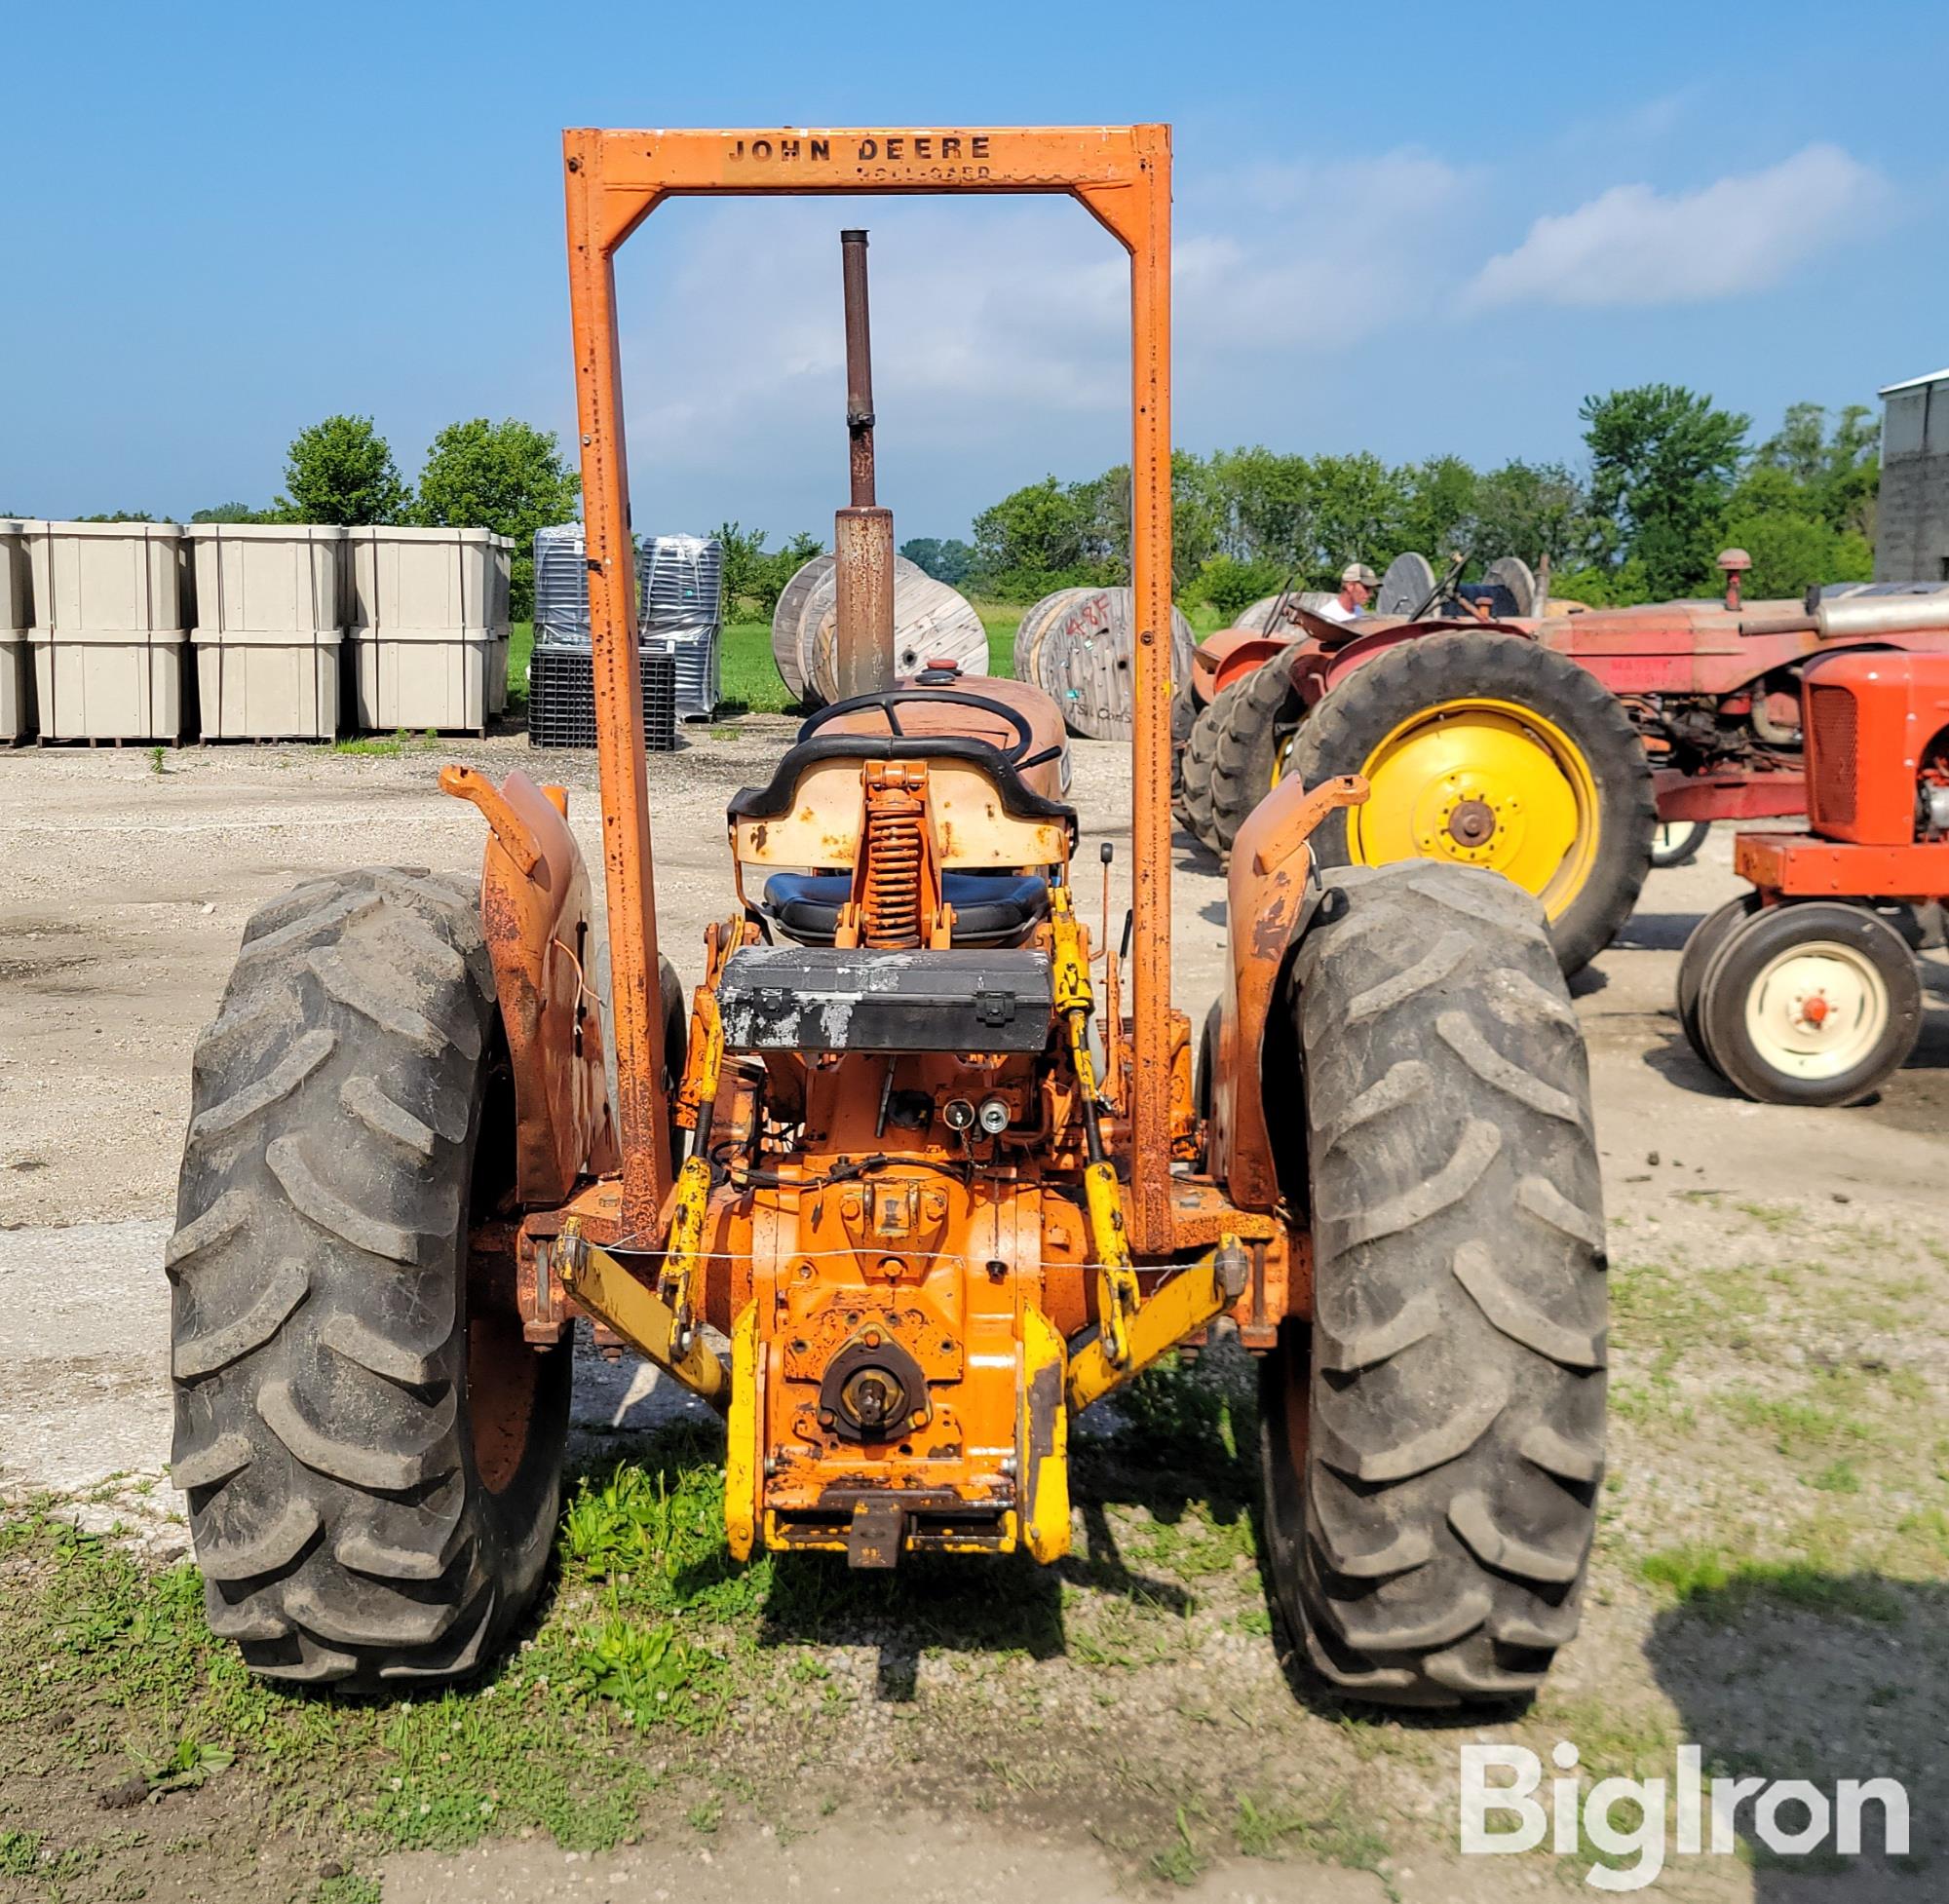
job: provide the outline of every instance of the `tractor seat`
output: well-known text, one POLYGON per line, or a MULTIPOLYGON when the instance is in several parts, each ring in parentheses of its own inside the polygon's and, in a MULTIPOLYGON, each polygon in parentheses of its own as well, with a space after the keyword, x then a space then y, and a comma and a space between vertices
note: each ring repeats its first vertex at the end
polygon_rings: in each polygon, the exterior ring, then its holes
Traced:
MULTIPOLYGON (((1018 944, 1049 910, 1049 889, 1043 877, 1004 871, 948 872, 943 875, 943 897, 955 911, 954 943, 963 947, 999 947, 1018 944)), ((768 878, 764 891, 765 909, 787 936, 803 944, 830 944, 837 930, 841 910, 851 897, 852 876, 844 872, 805 874, 781 872, 768 878)))

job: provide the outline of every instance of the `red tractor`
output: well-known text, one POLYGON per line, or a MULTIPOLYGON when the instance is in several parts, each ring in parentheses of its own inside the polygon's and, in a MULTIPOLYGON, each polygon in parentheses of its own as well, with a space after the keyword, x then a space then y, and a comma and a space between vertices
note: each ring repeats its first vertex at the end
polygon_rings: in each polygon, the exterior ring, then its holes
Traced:
POLYGON ((1949 897, 1949 653, 1856 652, 1822 660, 1808 667, 1803 690, 1808 831, 1739 833, 1735 867, 1755 888, 1712 913, 1692 934, 1681 959, 1676 1005, 1686 1035, 1698 1054, 1744 1095, 1769 1103, 1820 1106, 1858 1102, 1898 1069, 1916 1043, 1924 1009, 1912 934, 1897 928, 1949 897))
POLYGON ((1739 552, 1728 552, 1726 599, 1516 619, 1413 620, 1374 616, 1347 625, 1289 609, 1298 637, 1228 629, 1203 645, 1192 693, 1207 704, 1191 720, 1181 765, 1180 819, 1214 852, 1227 853, 1242 818, 1289 772, 1310 783, 1344 773, 1362 773, 1373 793, 1358 813, 1336 816, 1316 841, 1328 864, 1373 864, 1421 856, 1498 869, 1543 899, 1562 966, 1573 973, 1604 948, 1628 915, 1652 860, 1660 825, 1804 813, 1800 678, 1813 658, 1839 650, 1949 652, 1949 594, 1871 594, 1740 605, 1739 552))

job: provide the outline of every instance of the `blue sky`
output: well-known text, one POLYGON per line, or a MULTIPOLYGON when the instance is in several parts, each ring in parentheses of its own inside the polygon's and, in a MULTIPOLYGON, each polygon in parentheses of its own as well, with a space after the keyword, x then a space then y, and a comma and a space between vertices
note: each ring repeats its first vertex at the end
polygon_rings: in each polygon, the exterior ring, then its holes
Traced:
MULTIPOLYGON (((15 7, 1 43, 0 508, 53 514, 268 500, 294 431, 335 409, 373 414, 410 479, 435 430, 458 416, 516 414, 572 436, 558 136, 561 126, 1173 122, 1177 193, 1176 441, 1197 449, 1257 439, 1286 450, 1576 458, 1583 395, 1652 378, 1691 383, 1770 427, 1789 400, 1872 401, 1876 385, 1949 364, 1949 166, 1936 126, 1949 14, 1941 5, 1526 6, 133 6, 15 7)), ((836 230, 857 221, 872 229, 882 486, 902 535, 966 533, 972 512, 1024 479, 1090 475, 1126 454, 1122 254, 1068 202, 942 200, 673 204, 633 238, 620 265, 636 520, 645 529, 703 529, 722 519, 825 535, 845 485, 836 230)))

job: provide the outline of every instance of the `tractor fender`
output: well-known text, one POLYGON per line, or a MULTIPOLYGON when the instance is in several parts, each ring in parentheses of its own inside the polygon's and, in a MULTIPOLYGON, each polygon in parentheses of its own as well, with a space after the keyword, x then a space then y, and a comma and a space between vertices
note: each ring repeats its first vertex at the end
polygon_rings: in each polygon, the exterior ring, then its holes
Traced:
POLYGON ((1235 680, 1253 671, 1276 655, 1294 646, 1292 637, 1274 635, 1252 629, 1234 628, 1216 632, 1200 645, 1195 654, 1191 684, 1194 696, 1201 704, 1206 704, 1235 680))
POLYGON ((1315 649, 1310 665, 1296 655, 1294 663, 1294 685, 1311 706, 1360 666, 1407 641, 1457 629, 1499 632, 1525 638, 1535 639, 1535 628, 1514 623, 1468 618, 1397 623, 1357 636, 1329 651, 1315 649))
POLYGON ((1231 1200, 1242 1210, 1272 1211, 1281 1195, 1266 1104, 1269 1087, 1291 1088, 1294 1080, 1269 1078, 1268 1030, 1290 960, 1319 892, 1308 838, 1330 812, 1366 799, 1366 781, 1349 775, 1304 788, 1297 779, 1282 780, 1242 823, 1232 849, 1228 876, 1230 933, 1225 990, 1212 1058, 1207 1158, 1211 1174, 1226 1185, 1231 1200))
POLYGON ((564 1202, 583 1173, 601 1175, 617 1168, 620 1161, 605 1075, 602 1007, 585 971, 594 948, 591 889, 580 851, 566 822, 566 790, 541 787, 516 770, 497 787, 473 769, 448 765, 440 773, 441 789, 476 804, 489 824, 481 877, 481 911, 513 1075, 516 1121, 516 1192, 524 1204, 546 1206, 564 1202))

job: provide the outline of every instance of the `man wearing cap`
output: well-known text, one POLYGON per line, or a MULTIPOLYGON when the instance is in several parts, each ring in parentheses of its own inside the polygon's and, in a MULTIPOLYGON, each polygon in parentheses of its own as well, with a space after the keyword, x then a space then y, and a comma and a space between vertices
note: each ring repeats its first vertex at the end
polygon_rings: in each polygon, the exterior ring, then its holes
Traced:
POLYGON ((1343 623, 1353 622, 1366 614, 1368 604, 1378 587, 1378 579, 1374 571, 1365 564, 1356 562, 1348 565, 1341 571, 1339 592, 1317 612, 1325 619, 1343 623))

